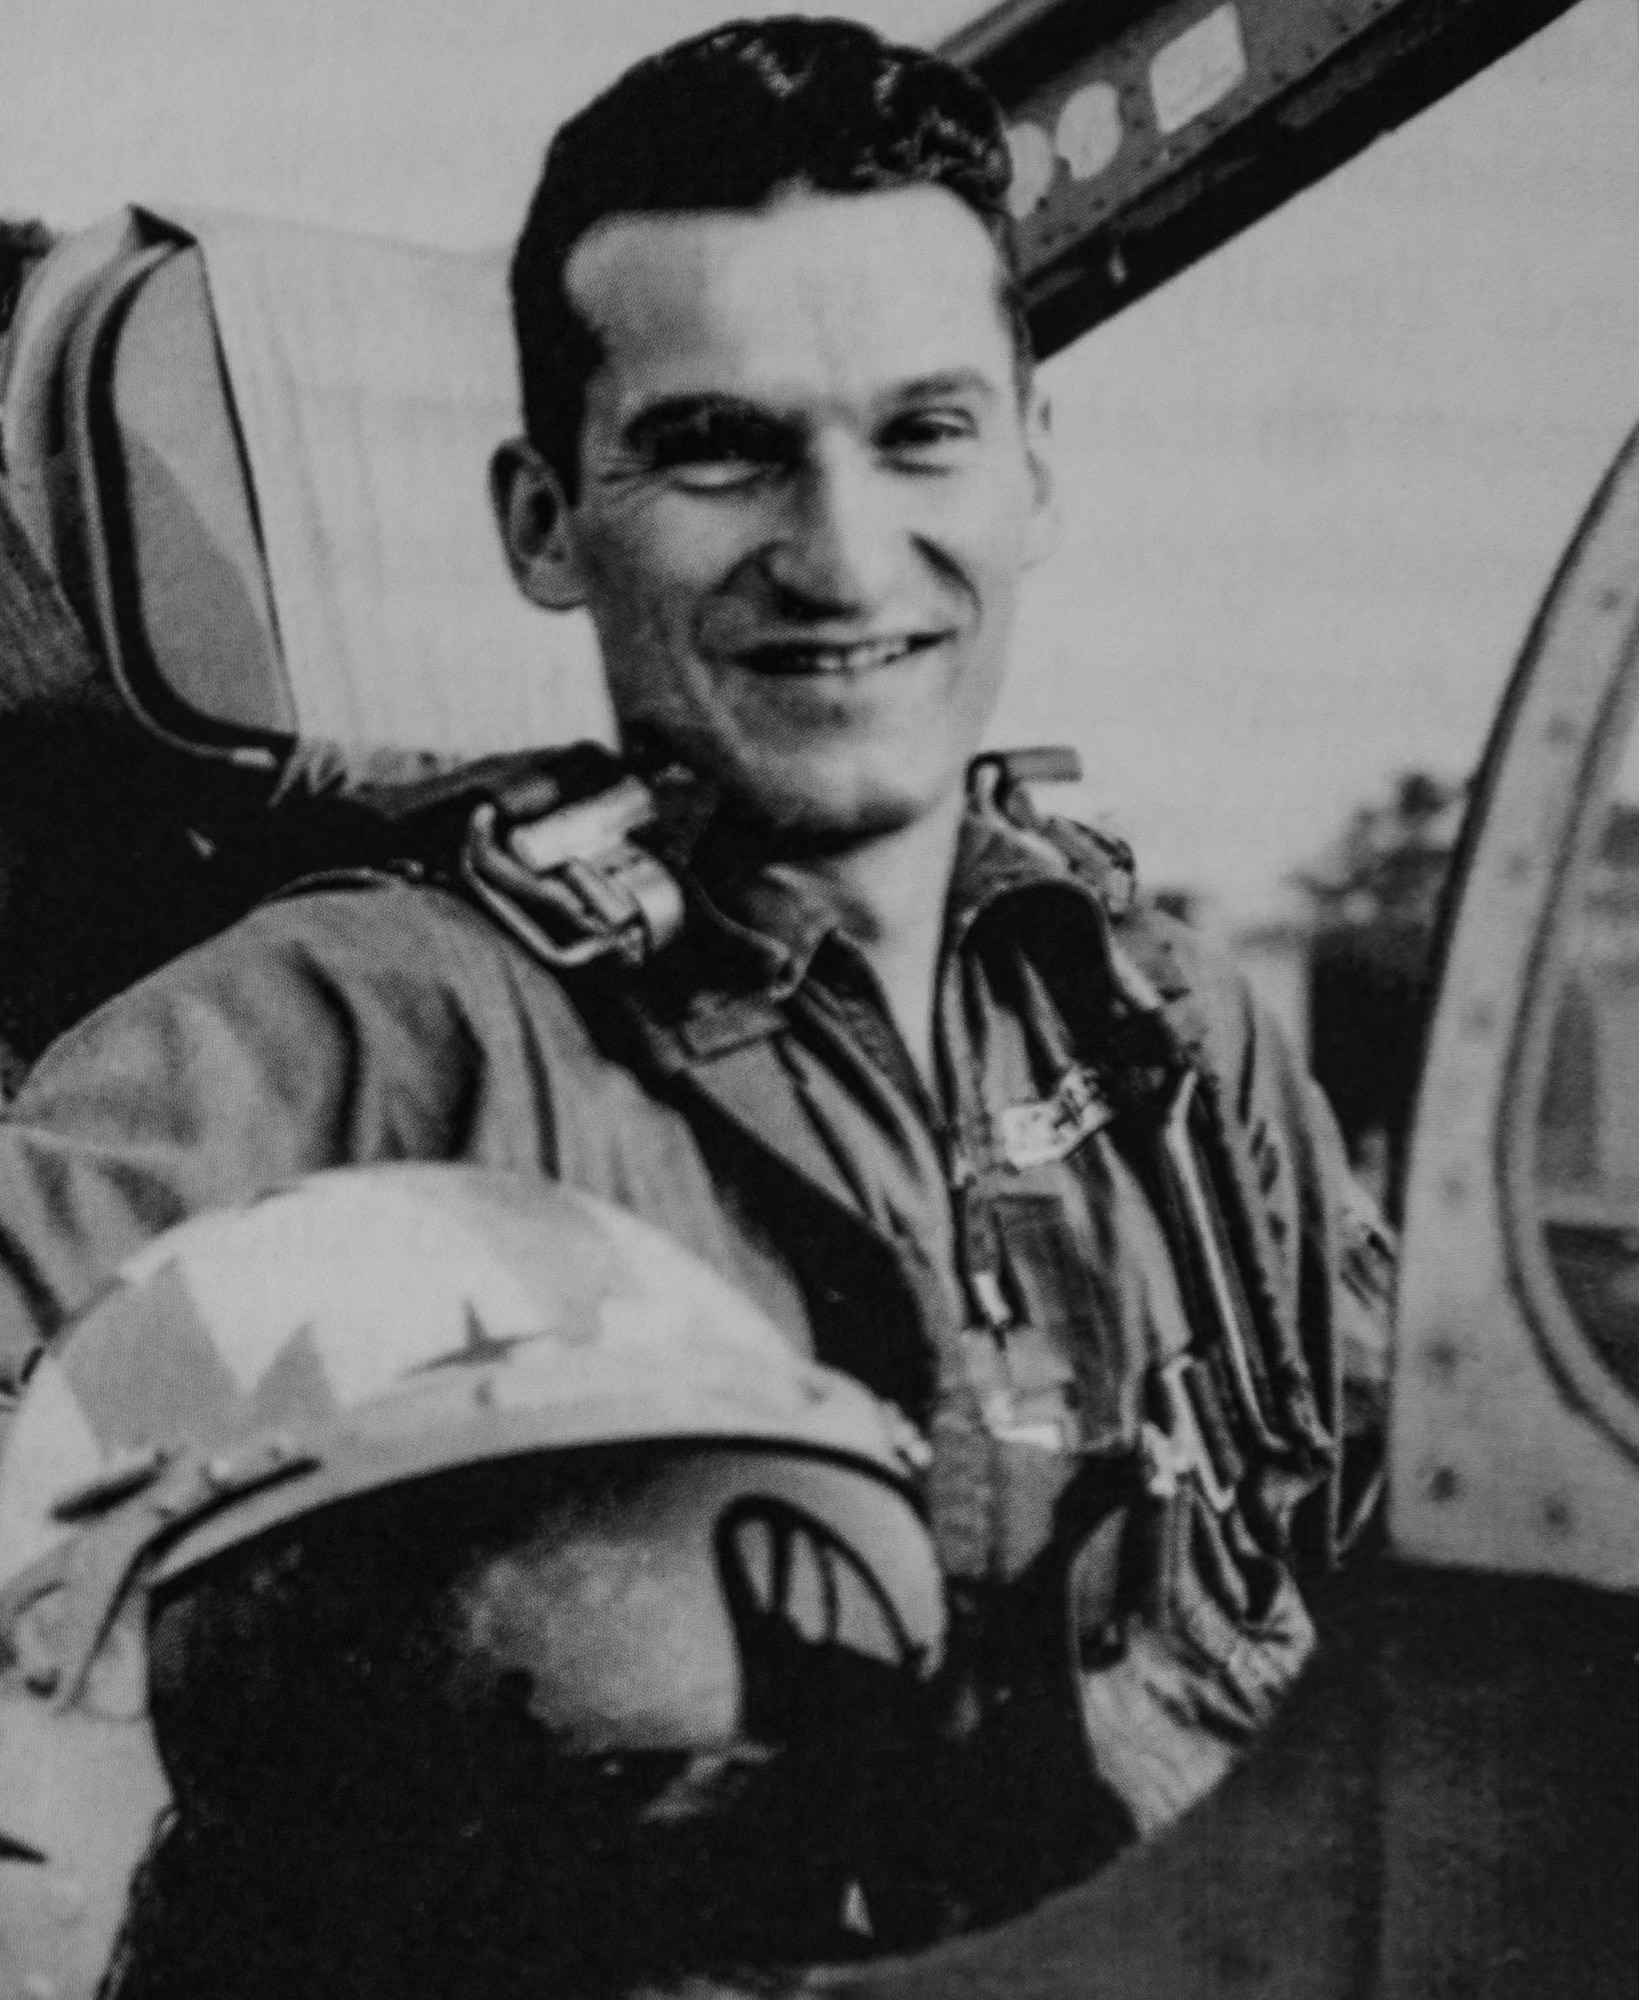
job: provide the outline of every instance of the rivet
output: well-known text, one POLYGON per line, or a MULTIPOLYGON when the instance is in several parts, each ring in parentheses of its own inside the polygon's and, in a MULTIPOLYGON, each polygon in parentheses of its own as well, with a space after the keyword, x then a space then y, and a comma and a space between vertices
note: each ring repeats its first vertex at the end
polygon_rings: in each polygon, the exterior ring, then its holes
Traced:
POLYGON ((85 1915, 87 1904, 86 1894, 81 1882, 70 1876, 54 1876, 48 1885, 47 1900, 53 1918, 61 1925, 71 1926, 80 1922, 85 1915))
POLYGON ((1543 1525, 1548 1535, 1561 1540, 1571 1535, 1575 1527, 1574 1512, 1567 1497, 1562 1494, 1550 1494, 1544 1502, 1542 1512, 1543 1525))
POLYGON ((1455 1469, 1445 1466, 1435 1467, 1428 1475, 1424 1483, 1427 1496, 1432 1502, 1445 1503, 1456 1498, 1460 1488, 1460 1479, 1455 1469))

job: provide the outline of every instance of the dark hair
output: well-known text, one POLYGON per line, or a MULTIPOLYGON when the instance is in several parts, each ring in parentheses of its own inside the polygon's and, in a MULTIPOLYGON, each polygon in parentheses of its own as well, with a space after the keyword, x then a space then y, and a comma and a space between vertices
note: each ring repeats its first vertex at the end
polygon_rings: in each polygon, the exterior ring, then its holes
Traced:
POLYGON ((1013 222, 1005 201, 1012 167, 999 109, 976 77, 924 51, 892 44, 853 21, 781 17, 730 23, 640 61, 561 129, 551 143, 510 271, 526 430, 574 498, 586 383, 602 358, 595 334, 573 309, 563 279, 574 245, 595 222, 614 214, 756 209, 784 187, 843 194, 923 184, 948 188, 979 218, 999 253, 1000 295, 1024 379, 1030 365, 1013 222))

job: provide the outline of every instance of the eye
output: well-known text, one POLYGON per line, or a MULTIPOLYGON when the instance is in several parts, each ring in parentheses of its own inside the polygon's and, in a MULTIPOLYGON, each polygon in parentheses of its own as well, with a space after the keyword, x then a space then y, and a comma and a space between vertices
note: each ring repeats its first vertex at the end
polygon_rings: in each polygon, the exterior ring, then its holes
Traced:
POLYGON ((915 465, 938 467, 957 459, 978 434, 978 422, 972 412, 960 406, 940 406, 907 410, 890 421, 881 434, 881 448, 889 455, 915 465))
POLYGON ((674 483, 692 491, 721 491, 742 487, 789 466, 793 453, 792 443, 781 426, 749 412, 704 410, 680 418, 656 430, 649 442, 648 457, 653 468, 668 474, 674 483))

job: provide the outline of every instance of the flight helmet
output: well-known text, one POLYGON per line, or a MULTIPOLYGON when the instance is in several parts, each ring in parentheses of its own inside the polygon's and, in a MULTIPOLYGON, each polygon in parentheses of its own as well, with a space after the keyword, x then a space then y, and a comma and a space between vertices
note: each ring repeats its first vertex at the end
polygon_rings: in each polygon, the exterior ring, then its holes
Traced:
MULTIPOLYGON (((945 1614, 937 1566, 914 1496, 915 1434, 859 1383, 802 1357, 753 1305, 675 1243, 620 1209, 553 1184, 462 1168, 404 1165, 319 1174, 240 1208, 187 1221, 140 1250, 36 1366, 0 1459, 0 1994, 55 2000, 148 1989, 132 1970, 167 1922, 137 1908, 142 1887, 192 1900, 187 1951, 250 1875, 250 1850, 284 1857, 257 1893, 281 1906, 262 1928, 289 1957, 291 1911, 319 1907, 358 1852, 394 1831, 393 1877, 423 1909, 485 1845, 483 1895, 497 1896, 497 1852, 517 1894, 505 1910, 461 1889, 460 1916, 438 1924, 475 1962, 523 1923, 570 1934, 595 1899, 567 1885, 620 1874, 609 1912, 671 1896, 681 1926, 738 1923, 739 1884, 755 1873, 776 1910, 783 1854, 816 1806, 830 1850, 789 1870, 788 1910, 832 1895, 853 1865, 837 1846, 870 1751, 939 1667, 945 1614)), ((371 1964, 414 1928, 380 1922, 371 1964)), ((347 1984, 333 1939, 326 1971, 347 1984)))

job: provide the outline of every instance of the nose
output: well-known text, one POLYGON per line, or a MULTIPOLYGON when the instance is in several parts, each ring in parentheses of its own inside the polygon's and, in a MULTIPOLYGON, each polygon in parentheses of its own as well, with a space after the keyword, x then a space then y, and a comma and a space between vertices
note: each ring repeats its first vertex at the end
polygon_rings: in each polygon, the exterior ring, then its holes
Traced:
POLYGON ((891 474, 864 449, 841 444, 816 452, 792 482, 780 530, 762 552, 762 568, 784 608, 810 615, 856 615, 873 611, 885 602, 901 577, 909 538, 902 497, 891 474))

